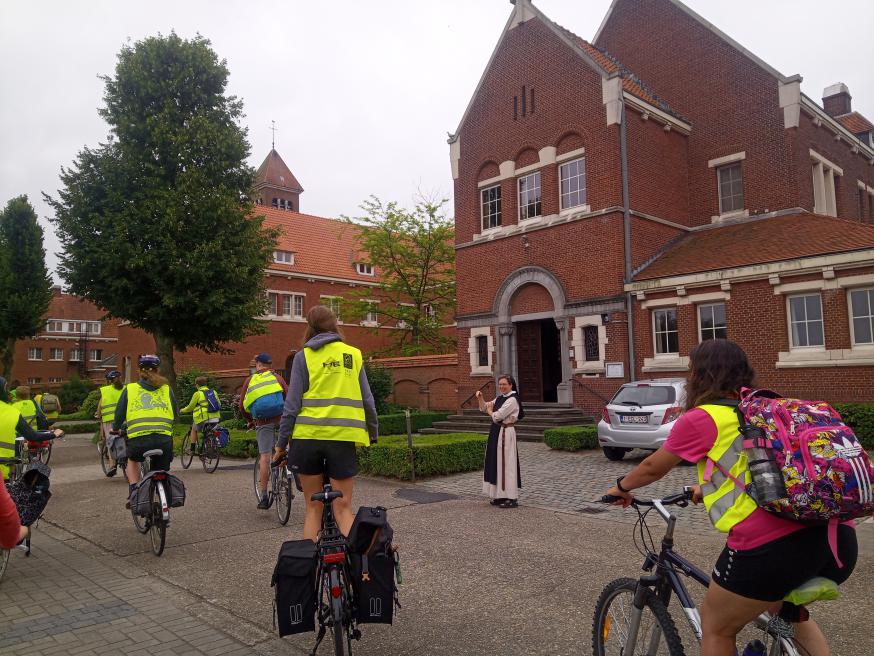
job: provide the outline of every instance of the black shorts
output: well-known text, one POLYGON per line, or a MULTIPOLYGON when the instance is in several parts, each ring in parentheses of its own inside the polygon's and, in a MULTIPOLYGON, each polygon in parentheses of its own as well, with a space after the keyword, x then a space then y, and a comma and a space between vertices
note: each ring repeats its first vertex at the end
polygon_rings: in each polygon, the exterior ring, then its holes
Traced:
POLYGON ((764 601, 779 601, 790 592, 812 578, 820 576, 830 579, 839 584, 847 580, 855 567, 858 551, 855 529, 841 524, 838 528, 838 553, 844 568, 838 568, 828 543, 827 526, 816 526, 803 529, 750 550, 732 550, 725 546, 716 563, 712 575, 714 581, 721 587, 746 598, 764 601))
POLYGON ((303 475, 314 475, 327 474, 331 479, 341 480, 352 477, 359 472, 355 443, 347 441, 304 439, 292 439, 288 456, 288 462, 291 470, 303 475))
POLYGON ((164 454, 160 456, 153 456, 151 459, 151 470, 169 470, 171 462, 173 458, 173 448, 172 437, 168 435, 156 434, 146 434, 127 440, 127 455, 128 459, 134 462, 144 462, 143 454, 147 451, 155 449, 159 449, 163 450, 164 454))

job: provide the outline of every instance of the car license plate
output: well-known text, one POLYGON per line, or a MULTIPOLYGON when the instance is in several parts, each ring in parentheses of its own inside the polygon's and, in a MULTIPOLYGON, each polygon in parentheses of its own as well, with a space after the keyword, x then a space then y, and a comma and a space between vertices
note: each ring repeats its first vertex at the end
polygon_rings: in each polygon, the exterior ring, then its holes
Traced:
POLYGON ((620 423, 625 424, 647 424, 649 420, 649 415, 620 415, 620 423))

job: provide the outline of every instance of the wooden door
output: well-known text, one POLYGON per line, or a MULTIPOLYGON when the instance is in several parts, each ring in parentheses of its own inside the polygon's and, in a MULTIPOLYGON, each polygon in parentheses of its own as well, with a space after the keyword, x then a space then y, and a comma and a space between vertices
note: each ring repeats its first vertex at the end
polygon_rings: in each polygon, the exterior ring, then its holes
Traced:
POLYGON ((543 400, 542 368, 541 351, 541 331, 539 322, 524 322, 516 325, 516 333, 519 395, 523 401, 538 402, 543 400))

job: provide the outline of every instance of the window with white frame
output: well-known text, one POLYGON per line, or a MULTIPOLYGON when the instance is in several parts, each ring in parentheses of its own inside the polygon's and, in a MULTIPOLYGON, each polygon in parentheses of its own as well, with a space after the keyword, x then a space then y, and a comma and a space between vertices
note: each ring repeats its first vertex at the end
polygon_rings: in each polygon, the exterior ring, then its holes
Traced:
POLYGON ((64 322, 56 320, 49 320, 46 324, 46 332, 64 332, 64 322))
POLYGON ((501 185, 496 185, 481 190, 481 217, 482 229, 485 230, 501 226, 501 185))
POLYGON ((560 206, 562 210, 568 209, 586 204, 586 177, 585 158, 582 158, 563 164, 559 167, 560 189, 560 206))
POLYGON ((664 309, 658 309, 653 311, 653 331, 655 342, 655 355, 677 355, 679 352, 679 346, 677 320, 677 308, 666 308, 664 309))
POLYGON ((304 314, 304 296, 295 294, 296 295, 292 295, 292 304, 291 308, 292 312, 292 316, 296 318, 303 318, 304 314))
POLYGON ((49 360, 54 361, 62 361, 64 356, 64 352, 62 348, 50 348, 49 353, 49 360))
POLYGON ((321 302, 331 310, 337 318, 338 322, 341 321, 340 317, 340 313, 342 298, 338 296, 321 296, 321 302))
POLYGON ((720 215, 743 210, 744 203, 741 167, 741 162, 736 162, 728 165, 718 167, 717 170, 719 201, 719 207, 720 215))
POLYGON ((369 302, 366 310, 362 318, 362 323, 367 324, 378 324, 378 317, 377 306, 376 302, 369 302))
POLYGON ((716 304, 701 305, 698 307, 699 325, 700 330, 699 339, 702 342, 709 339, 727 339, 727 329, 725 303, 718 303, 716 304))
POLYGON ((490 376, 494 374, 492 370, 494 359, 494 345, 493 338, 491 334, 491 328, 487 327, 476 327, 471 329, 470 335, 468 339, 468 347, 469 363, 472 376, 490 376))
POLYGON ((82 350, 78 348, 74 348, 70 350, 69 360, 77 362, 82 360, 82 350))
POLYGON ((28 350, 28 360, 42 360, 43 358, 42 348, 36 347, 29 347, 28 350))
POLYGON ((488 336, 484 335, 480 335, 475 338, 476 342, 476 349, 477 365, 480 367, 489 367, 488 336))
POLYGON ((103 357, 103 353, 102 349, 91 349, 89 358, 91 362, 98 362, 102 361, 103 357))
POLYGON ((369 263, 359 262, 356 266, 357 272, 361 275, 365 275, 370 276, 374 275, 373 265, 369 263))
POLYGON ((587 362, 595 362, 601 360, 600 352, 601 348, 600 341, 600 327, 596 325, 587 325, 582 328, 583 347, 584 359, 587 362))
POLYGON ((60 377, 49 377, 48 382, 51 383, 60 383, 62 382, 62 378, 60 377))
POLYGON ((791 347, 796 348, 824 348, 824 332, 821 299, 819 294, 802 295, 792 296, 787 299, 789 315, 791 347))
POLYGON ((51 319, 46 322, 46 332, 57 332, 77 334, 86 333, 92 335, 101 335, 102 325, 100 321, 71 321, 51 319))
POLYGON ((852 345, 874 345, 874 288, 850 290, 849 294, 851 317, 852 345))
POLYGON ((519 220, 525 220, 541 216, 542 212, 541 191, 541 174, 539 170, 518 179, 519 211, 519 220))
POLYGON ((294 265, 294 253, 290 251, 282 250, 273 250, 273 261, 277 263, 281 263, 290 265, 294 265))
POLYGON ((39 377, 28 377, 27 380, 28 385, 33 385, 42 383, 41 382, 41 378, 39 377))
POLYGON ((97 335, 101 334, 101 328, 102 326, 100 322, 87 322, 87 332, 92 335, 97 335))
POLYGON ((842 169, 824 158, 814 151, 810 151, 811 158, 814 198, 814 211, 818 213, 837 217, 836 200, 836 190, 837 178, 844 174, 842 169))

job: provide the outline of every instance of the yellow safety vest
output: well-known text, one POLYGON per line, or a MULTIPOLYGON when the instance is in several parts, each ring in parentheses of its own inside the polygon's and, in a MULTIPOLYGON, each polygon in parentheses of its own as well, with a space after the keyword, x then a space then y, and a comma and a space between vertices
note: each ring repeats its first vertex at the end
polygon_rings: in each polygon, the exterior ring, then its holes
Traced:
POLYGON ((303 348, 309 375, 309 388, 303 395, 301 409, 297 417, 292 435, 292 439, 310 439, 347 441, 369 446, 370 441, 366 423, 359 377, 363 365, 362 354, 358 349, 338 341, 329 343, 316 350, 303 348))
POLYGON ((105 423, 109 422, 113 422, 118 401, 125 387, 117 388, 111 384, 100 387, 101 422, 105 423))
POLYGON ((262 372, 256 372, 251 376, 244 399, 243 404, 244 409, 248 412, 251 405, 260 397, 277 392, 282 393, 283 389, 279 383, 273 371, 266 370, 262 372))
POLYGON ((174 416, 169 386, 165 384, 151 392, 138 383, 127 384, 127 405, 126 412, 127 432, 128 440, 147 434, 172 435, 172 427, 174 416))
POLYGON ((711 404, 705 404, 698 407, 708 413, 715 423, 718 432, 716 441, 704 460, 697 463, 698 478, 701 485, 704 504, 710 519, 716 529, 722 532, 729 532, 732 527, 753 513, 757 506, 753 498, 741 490, 735 482, 721 470, 728 472, 735 478, 747 484, 751 483, 751 475, 748 468, 747 457, 743 449, 743 437, 739 429, 739 422, 735 409, 731 407, 711 404), (708 474, 708 460, 713 460, 712 471, 708 474))
POLYGON ((29 426, 35 430, 37 429, 37 407, 33 400, 28 399, 17 401, 13 404, 29 426))
MULTIPOLYGON (((21 414, 17 408, 10 404, 0 401, 0 457, 7 458, 11 458, 15 457, 15 448, 16 428, 20 418, 21 414)), ((0 464, 0 469, 5 479, 9 479, 9 466, 4 464, 0 464)))
MULTIPOLYGON (((220 419, 221 412, 208 412, 208 404, 204 392, 209 391, 210 387, 204 386, 198 388, 191 401, 196 401, 196 406, 193 412, 193 419, 194 423, 200 423, 204 421, 220 419)), ((281 385, 279 391, 282 392, 281 385)))

